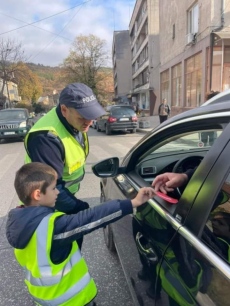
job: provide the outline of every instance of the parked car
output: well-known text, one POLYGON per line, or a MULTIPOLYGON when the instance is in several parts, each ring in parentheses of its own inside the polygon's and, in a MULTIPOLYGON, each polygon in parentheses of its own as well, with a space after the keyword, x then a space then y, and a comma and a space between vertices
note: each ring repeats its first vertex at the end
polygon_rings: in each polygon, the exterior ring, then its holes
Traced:
POLYGON ((119 165, 119 160, 115 157, 107 159, 94 165, 93 172, 100 177, 101 202, 113 199, 133 198, 141 187, 149 186, 157 175, 167 172, 181 173, 191 169, 195 171, 187 185, 176 189, 168 195, 169 199, 162 198, 160 194, 155 196, 145 204, 134 211, 132 215, 127 216, 116 222, 107 226, 104 230, 105 243, 110 251, 116 250, 130 290, 134 305, 152 306, 157 300, 157 305, 171 306, 180 305, 218 305, 225 306, 229 305, 230 295, 230 160, 230 104, 223 102, 194 109, 171 118, 145 135, 127 154, 119 165), (205 146, 199 139, 200 132, 215 131, 216 138, 213 144, 209 143, 205 146))
POLYGON ((219 93, 218 94, 214 96, 210 99, 203 103, 201 106, 205 106, 211 104, 226 102, 230 102, 230 89, 228 89, 224 91, 219 93))
POLYGON ((25 136, 33 124, 32 118, 31 118, 27 109, 21 108, 14 108, 10 109, 5 109, 0 111, 0 139, 19 138, 24 139, 25 136))
POLYGON ((104 115, 97 119, 97 131, 105 131, 106 134, 109 135, 114 131, 124 130, 125 131, 131 131, 129 132, 134 133, 136 132, 137 124, 137 118, 136 114, 133 109, 133 107, 126 105, 115 105, 110 107, 104 115))

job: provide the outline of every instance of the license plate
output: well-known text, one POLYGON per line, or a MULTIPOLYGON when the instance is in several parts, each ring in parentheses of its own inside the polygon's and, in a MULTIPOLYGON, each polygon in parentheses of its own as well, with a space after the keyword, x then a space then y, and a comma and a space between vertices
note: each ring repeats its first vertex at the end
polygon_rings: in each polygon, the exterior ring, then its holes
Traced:
POLYGON ((120 121, 129 121, 129 118, 120 118, 120 121))
POLYGON ((4 132, 4 135, 11 135, 15 134, 15 132, 4 132))

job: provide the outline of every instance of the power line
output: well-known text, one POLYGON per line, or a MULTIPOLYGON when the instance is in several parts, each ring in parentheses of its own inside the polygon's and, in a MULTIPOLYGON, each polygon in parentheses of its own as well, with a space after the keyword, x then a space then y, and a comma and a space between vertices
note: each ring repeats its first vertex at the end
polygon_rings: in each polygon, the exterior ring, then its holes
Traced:
POLYGON ((86 4, 86 3, 91 1, 93 0, 90 0, 86 1, 82 3, 77 5, 70 8, 57 13, 44 18, 39 20, 25 25, 11 30, 4 32, 0 33, 0 35, 6 34, 17 30, 23 28, 37 23, 48 19, 61 14, 68 11, 73 9, 79 6, 86 4))
POLYGON ((52 44, 59 34, 64 30, 77 14, 83 6, 85 4, 90 1, 92 0, 89 0, 81 4, 81 6, 78 11, 74 14, 66 24, 61 30, 58 34, 55 34, 56 36, 36 54, 34 56, 30 56, 28 60, 34 59, 35 58, 45 50, 48 46, 52 44))
MULTIPOLYGON (((25 23, 26 25, 30 25, 35 28, 45 31, 54 35, 57 35, 59 34, 50 31, 46 29, 33 25, 30 24, 24 21, 19 19, 12 16, 10 16, 1 12, 0 13, 0 14, 7 17, 15 20, 18 21, 25 23)), ((63 36, 61 36, 59 35, 61 38, 71 41, 72 41, 72 40, 63 36)))

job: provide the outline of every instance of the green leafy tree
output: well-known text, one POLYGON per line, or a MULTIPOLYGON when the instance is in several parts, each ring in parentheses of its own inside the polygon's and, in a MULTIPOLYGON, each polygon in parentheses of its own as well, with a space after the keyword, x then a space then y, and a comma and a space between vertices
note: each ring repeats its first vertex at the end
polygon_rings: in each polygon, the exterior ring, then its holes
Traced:
POLYGON ((69 83, 74 82, 79 82, 87 84, 94 92, 97 95, 104 94, 98 85, 103 79, 105 77, 103 73, 101 73, 107 62, 108 58, 108 53, 105 47, 106 41, 91 34, 87 36, 79 35, 81 36, 76 37, 68 57, 64 61, 63 67, 65 68, 66 74, 66 78, 69 83))

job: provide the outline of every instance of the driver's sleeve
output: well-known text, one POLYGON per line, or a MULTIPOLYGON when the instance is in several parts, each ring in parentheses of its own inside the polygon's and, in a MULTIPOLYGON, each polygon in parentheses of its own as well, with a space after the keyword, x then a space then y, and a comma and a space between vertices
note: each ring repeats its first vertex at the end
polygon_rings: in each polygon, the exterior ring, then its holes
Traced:
POLYGON ((58 175, 57 186, 58 191, 59 189, 59 194, 55 204, 56 209, 67 214, 74 214, 89 207, 88 203, 77 199, 65 186, 65 182, 62 180, 62 176, 64 165, 64 149, 62 144, 59 140, 48 133, 49 131, 33 133, 29 136, 27 144, 27 150, 32 162, 40 162, 49 165, 55 169, 58 175))

